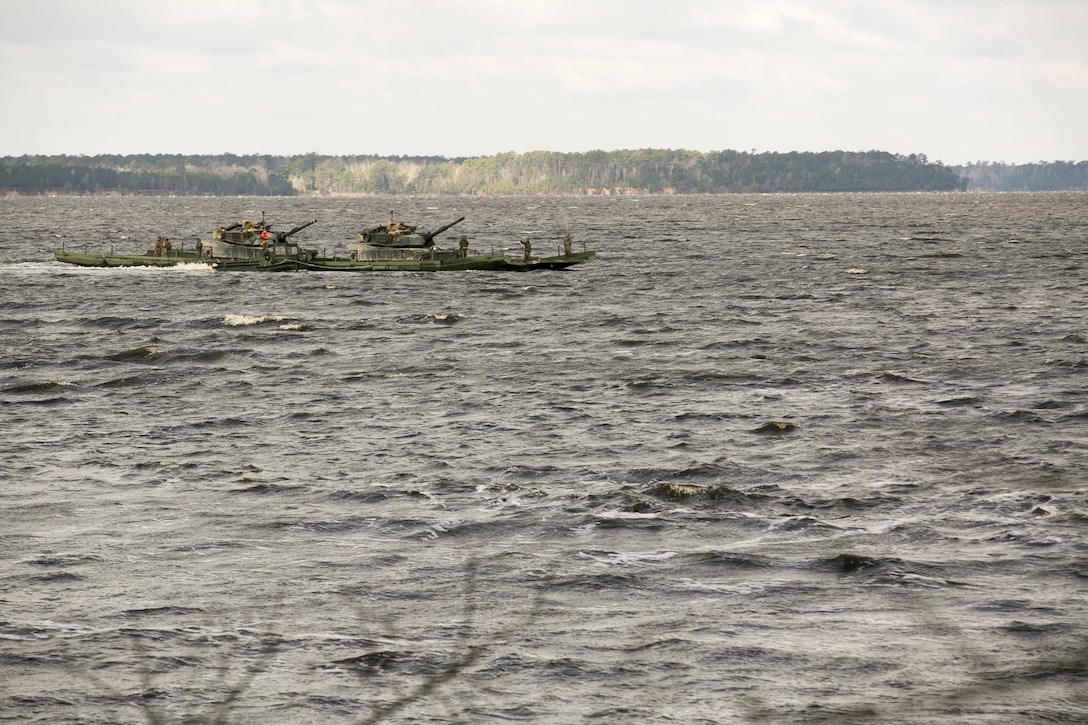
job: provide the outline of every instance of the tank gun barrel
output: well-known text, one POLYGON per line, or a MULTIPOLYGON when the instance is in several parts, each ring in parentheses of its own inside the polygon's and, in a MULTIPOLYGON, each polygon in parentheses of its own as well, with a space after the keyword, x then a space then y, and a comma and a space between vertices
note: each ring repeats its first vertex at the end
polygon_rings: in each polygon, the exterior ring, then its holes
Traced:
POLYGON ((454 221, 443 226, 432 232, 427 232, 422 235, 428 244, 432 243, 435 237, 451 228, 465 219, 465 217, 463 216, 454 221))
POLYGON ((302 224, 294 228, 287 232, 280 235, 280 239, 285 239, 297 233, 318 221, 316 218, 308 222, 302 224))

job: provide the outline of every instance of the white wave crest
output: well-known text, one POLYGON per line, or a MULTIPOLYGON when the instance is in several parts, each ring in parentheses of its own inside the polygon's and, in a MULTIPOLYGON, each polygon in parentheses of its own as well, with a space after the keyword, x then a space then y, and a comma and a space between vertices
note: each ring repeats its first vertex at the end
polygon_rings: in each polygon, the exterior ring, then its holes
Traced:
POLYGON ((223 323, 229 326, 246 326, 257 325, 272 322, 280 322, 288 318, 278 315, 259 315, 229 314, 224 318, 223 323))

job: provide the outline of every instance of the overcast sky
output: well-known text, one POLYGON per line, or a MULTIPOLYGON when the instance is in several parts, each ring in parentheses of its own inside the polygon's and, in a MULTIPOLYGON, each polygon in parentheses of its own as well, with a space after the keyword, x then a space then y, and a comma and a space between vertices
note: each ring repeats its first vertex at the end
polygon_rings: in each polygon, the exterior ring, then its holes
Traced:
POLYGON ((479 156, 509 151, 647 148, 761 151, 879 150, 922 154, 949 164, 983 161, 1088 160, 1088 0, 297 0, 0 0, 0 155, 133 153, 344 154, 479 156))

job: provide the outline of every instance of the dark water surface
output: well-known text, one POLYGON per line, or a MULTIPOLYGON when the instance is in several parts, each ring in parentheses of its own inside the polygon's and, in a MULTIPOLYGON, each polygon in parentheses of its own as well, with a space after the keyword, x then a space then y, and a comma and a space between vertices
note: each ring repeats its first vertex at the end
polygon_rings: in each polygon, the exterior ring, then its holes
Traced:
POLYGON ((1088 194, 913 194, 585 198, 170 199, 0 198, 0 423, 0 721, 54 723, 229 722, 233 723, 758 722, 1030 723, 1088 721, 1088 323, 1088 194), (514 247, 528 233, 543 252, 567 230, 599 251, 599 261, 561 273, 342 274, 80 269, 52 262, 52 247, 146 248, 159 233, 181 241, 265 211, 280 231, 317 217, 299 240, 330 252, 390 213, 429 229, 459 217, 475 248, 514 247))

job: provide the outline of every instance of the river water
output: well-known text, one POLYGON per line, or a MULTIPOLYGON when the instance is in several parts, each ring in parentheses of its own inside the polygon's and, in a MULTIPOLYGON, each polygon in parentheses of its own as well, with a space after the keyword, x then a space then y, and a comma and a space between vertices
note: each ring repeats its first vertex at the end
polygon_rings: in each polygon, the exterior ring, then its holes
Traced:
POLYGON ((499 198, 0 198, 0 422, 0 721, 52 723, 855 722, 956 723, 1083 722, 1088 720, 1088 363, 1088 194, 955 194, 499 198), (466 216, 443 240, 466 234, 477 250, 557 247, 564 231, 598 252, 598 261, 557 273, 216 273, 205 268, 90 270, 53 262, 51 248, 144 249, 161 233, 178 243, 263 212, 281 231, 318 217, 298 241, 330 253, 391 214, 427 229, 466 216))

